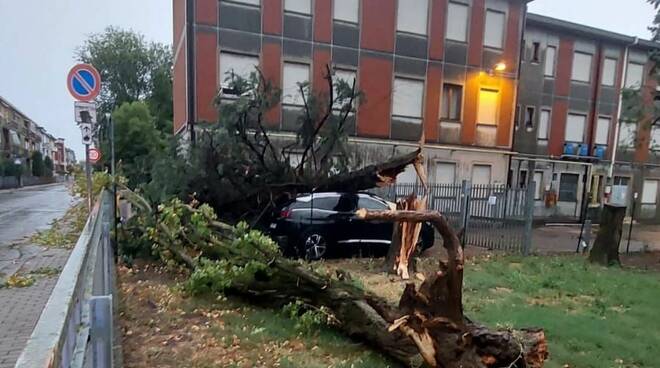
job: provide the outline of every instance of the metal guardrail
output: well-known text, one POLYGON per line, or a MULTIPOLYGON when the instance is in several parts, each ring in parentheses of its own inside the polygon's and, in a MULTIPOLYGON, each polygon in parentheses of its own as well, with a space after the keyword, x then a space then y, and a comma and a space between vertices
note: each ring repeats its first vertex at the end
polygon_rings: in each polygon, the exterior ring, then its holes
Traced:
POLYGON ((85 226, 61 274, 26 346, 16 364, 15 368, 27 368, 42 367, 57 368, 82 367, 109 368, 114 366, 115 344, 113 337, 113 319, 115 288, 115 273, 113 251, 110 239, 110 231, 112 223, 112 195, 105 190, 99 197, 88 218, 85 226))

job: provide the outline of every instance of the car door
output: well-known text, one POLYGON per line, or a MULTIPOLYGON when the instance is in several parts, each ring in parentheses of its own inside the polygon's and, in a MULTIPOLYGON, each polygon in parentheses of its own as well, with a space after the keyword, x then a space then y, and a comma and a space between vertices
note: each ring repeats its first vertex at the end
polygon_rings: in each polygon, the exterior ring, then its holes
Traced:
MULTIPOLYGON (((381 247, 388 248, 391 242, 392 232, 393 226, 391 222, 381 221, 368 221, 360 220, 356 223, 360 236, 361 242, 366 245, 381 248, 381 247)), ((383 201, 365 194, 361 194, 358 203, 358 208, 364 208, 368 210, 389 210, 388 205, 383 201)))
POLYGON ((346 245, 356 246, 360 244, 360 230, 359 225, 360 221, 356 218, 355 213, 358 207, 359 198, 357 194, 351 193, 342 193, 338 195, 336 205, 334 209, 336 213, 335 218, 335 235, 338 243, 346 245))

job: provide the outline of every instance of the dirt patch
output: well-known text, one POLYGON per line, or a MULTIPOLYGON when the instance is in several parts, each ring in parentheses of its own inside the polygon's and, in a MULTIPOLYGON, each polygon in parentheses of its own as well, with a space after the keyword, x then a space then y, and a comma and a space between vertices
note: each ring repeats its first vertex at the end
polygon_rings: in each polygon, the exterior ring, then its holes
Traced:
POLYGON ((620 259, 624 267, 627 267, 639 269, 652 271, 656 271, 660 272, 660 251, 656 252, 634 253, 628 255, 624 254, 620 255, 620 259))

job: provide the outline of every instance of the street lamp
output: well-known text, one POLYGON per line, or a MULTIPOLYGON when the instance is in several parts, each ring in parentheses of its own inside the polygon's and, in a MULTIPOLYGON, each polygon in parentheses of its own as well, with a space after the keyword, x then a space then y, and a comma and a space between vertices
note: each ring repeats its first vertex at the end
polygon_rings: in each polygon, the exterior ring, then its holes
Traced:
POLYGON ((502 72, 506 71, 507 67, 506 63, 504 62, 499 62, 494 65, 493 70, 497 72, 502 72))
MULTIPOLYGON (((114 241, 114 246, 117 247, 117 190, 116 183, 115 160, 115 144, 114 127, 114 123, 112 119, 111 113, 107 112, 105 114, 105 118, 109 125, 110 135, 111 161, 111 166, 110 166, 112 181, 113 209, 112 207, 113 219, 114 241)), ((115 248, 115 254, 117 254, 117 248, 115 248)))

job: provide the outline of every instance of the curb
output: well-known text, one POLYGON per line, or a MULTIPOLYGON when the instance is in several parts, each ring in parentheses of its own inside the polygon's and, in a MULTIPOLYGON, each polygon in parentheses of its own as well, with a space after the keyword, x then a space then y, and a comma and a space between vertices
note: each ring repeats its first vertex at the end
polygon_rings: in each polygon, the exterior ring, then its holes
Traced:
POLYGON ((62 182, 60 182, 45 184, 26 186, 18 188, 13 188, 0 190, 0 194, 8 193, 11 194, 11 193, 23 191, 31 189, 48 187, 50 186, 61 185, 65 185, 66 181, 62 182))

